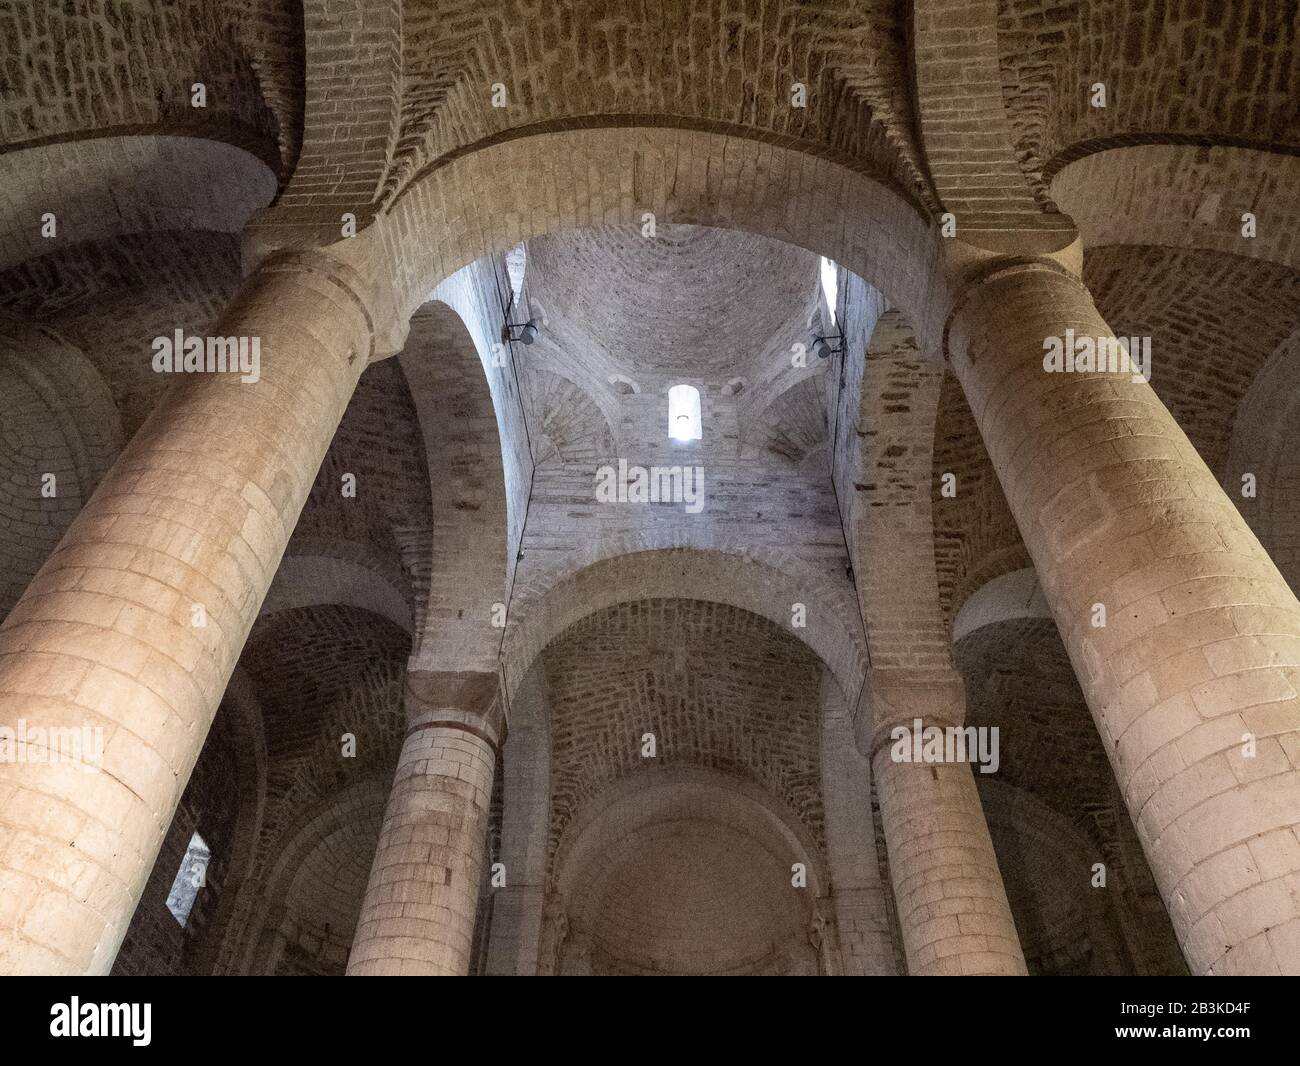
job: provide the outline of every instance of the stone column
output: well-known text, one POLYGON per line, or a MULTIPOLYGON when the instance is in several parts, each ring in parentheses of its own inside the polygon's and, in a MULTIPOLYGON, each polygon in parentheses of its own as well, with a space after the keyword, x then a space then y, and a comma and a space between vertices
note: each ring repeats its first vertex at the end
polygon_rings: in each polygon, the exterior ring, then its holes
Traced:
POLYGON ((406 697, 408 724, 348 964, 347 975, 466 975, 469 968, 495 765, 503 728, 495 674, 476 672, 408 673, 406 697))
POLYGON ((836 681, 827 673, 821 688, 821 782, 826 842, 833 886, 829 901, 820 901, 819 923, 825 927, 840 959, 834 971, 851 976, 897 975, 899 970, 889 912, 888 893, 881 874, 872 808, 869 744, 867 754, 858 750, 853 722, 836 681))
MULTIPOLYGON (((1130 372, 1048 372, 1044 363, 1046 338, 1107 338, 1112 335, 1083 284, 1052 260, 996 262, 958 291, 946 330, 946 346, 1039 577, 1193 973, 1300 974, 1300 604, 1219 484, 1148 383, 1130 372)), ((1166 371, 1158 348, 1152 353, 1156 376, 1166 371)))
POLYGON ((872 722, 872 761, 904 949, 910 975, 1026 975, 1026 966, 969 762, 915 762, 895 758, 893 731, 901 726, 911 735, 919 719, 921 727, 961 727, 965 717, 964 687, 959 676, 912 676, 910 672, 873 670, 868 680, 872 722))
POLYGON ((492 976, 503 975, 536 975, 539 963, 539 951, 545 906, 545 889, 539 885, 507 886, 495 891, 494 897, 486 973, 492 976))
POLYGON ((270 260, 248 279, 211 335, 260 339, 260 378, 249 384, 237 373, 189 373, 179 378, 119 458, 0 628, 0 725, 27 739, 16 761, 0 761, 0 972, 12 974, 103 974, 109 970, 229 678, 342 413, 371 352, 372 334, 361 281, 350 269, 323 256, 292 255, 270 260), (76 738, 83 745, 80 764, 64 760, 76 738))

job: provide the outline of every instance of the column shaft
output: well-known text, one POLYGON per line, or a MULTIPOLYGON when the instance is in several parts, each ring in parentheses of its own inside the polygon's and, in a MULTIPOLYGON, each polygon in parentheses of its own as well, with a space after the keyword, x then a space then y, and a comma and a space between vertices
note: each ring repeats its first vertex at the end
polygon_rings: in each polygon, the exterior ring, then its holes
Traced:
POLYGON ((404 741, 347 968, 348 976, 397 975, 466 975, 469 969, 500 727, 491 716, 497 676, 482 674, 408 676, 407 705, 411 723, 404 741))
POLYGON ((875 670, 870 681, 874 728, 872 768, 877 790, 901 932, 910 975, 1025 975, 1027 969, 969 762, 933 763, 895 761, 890 734, 897 725, 911 731, 919 718, 924 726, 957 726, 964 720, 964 691, 960 681, 894 680, 875 670))
POLYGON ((499 889, 493 897, 492 923, 486 971, 487 975, 536 975, 545 903, 544 888, 539 885, 519 885, 499 889))
MULTIPOLYGON (((1083 285, 1052 264, 1009 265, 960 294, 949 323, 948 350, 1051 607, 1193 973, 1300 973, 1300 604, 1199 455, 1147 382, 1130 372, 1045 370, 1045 339, 1112 337, 1083 285)), ((1157 377, 1165 365, 1158 349, 1151 353, 1157 377)))
POLYGON ((112 963, 235 663, 344 408, 366 362, 371 340, 367 314, 339 266, 292 257, 266 264, 248 280, 212 335, 259 338, 260 380, 247 384, 238 373, 189 373, 172 386, 82 510, 0 629, 0 724, 27 735, 23 758, 0 763, 0 973, 105 973, 112 963), (102 760, 74 764, 55 756, 76 734, 93 749, 102 738, 102 760))

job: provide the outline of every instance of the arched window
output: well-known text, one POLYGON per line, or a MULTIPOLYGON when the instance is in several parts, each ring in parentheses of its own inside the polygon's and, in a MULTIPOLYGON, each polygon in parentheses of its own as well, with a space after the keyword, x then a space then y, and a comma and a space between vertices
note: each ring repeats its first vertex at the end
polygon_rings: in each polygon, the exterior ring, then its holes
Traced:
POLYGON ((837 305, 838 273, 838 266, 826 257, 821 257, 820 264, 820 280, 832 322, 834 321, 837 305))
POLYGON ((702 438, 700 394, 697 389, 691 386, 682 384, 671 387, 668 394, 669 400, 669 436, 675 440, 696 440, 702 438))

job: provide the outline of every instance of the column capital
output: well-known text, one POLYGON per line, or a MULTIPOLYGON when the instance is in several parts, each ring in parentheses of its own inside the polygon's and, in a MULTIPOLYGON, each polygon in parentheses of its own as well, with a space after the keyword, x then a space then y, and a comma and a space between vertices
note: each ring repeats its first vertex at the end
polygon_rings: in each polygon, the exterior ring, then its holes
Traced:
POLYGON ((356 235, 343 237, 337 208, 312 209, 275 207, 256 212, 243 231, 242 250, 244 269, 251 276, 275 262, 291 262, 315 269, 345 286, 364 311, 371 335, 367 363, 397 355, 403 348, 409 328, 409 318, 397 308, 390 253, 383 239, 382 227, 372 211, 359 208, 355 213, 356 235))
MULTIPOLYGON (((367 335, 366 350, 355 353, 363 358, 363 365, 383 356, 384 333, 373 286, 357 269, 328 252, 312 249, 282 249, 274 252, 258 262, 245 278, 244 289, 250 289, 277 275, 300 275, 311 278, 340 293, 356 307, 364 322, 367 335)), ((231 312, 238 313, 243 293, 242 289, 232 301, 231 312)))
POLYGON ((1078 271, 1055 257, 1043 255, 1025 255, 1017 256, 1002 255, 989 257, 962 271, 956 277, 942 331, 941 351, 945 362, 952 364, 954 348, 964 349, 964 345, 959 342, 954 345, 953 326, 977 294, 981 294, 986 287, 1013 276, 1032 274, 1058 284, 1063 283, 1083 292, 1091 299, 1091 294, 1078 271))
POLYGON ((405 704, 407 716, 408 733, 427 728, 457 728, 478 736, 498 752, 505 735, 506 721, 503 701, 499 694, 498 674, 480 671, 407 671, 405 687, 405 704))
POLYGON ((966 715, 965 681, 957 670, 902 670, 872 669, 867 672, 864 711, 857 732, 859 750, 870 758, 891 741, 891 732, 900 725, 910 728, 919 720, 923 727, 933 725, 942 728, 962 725, 966 715))

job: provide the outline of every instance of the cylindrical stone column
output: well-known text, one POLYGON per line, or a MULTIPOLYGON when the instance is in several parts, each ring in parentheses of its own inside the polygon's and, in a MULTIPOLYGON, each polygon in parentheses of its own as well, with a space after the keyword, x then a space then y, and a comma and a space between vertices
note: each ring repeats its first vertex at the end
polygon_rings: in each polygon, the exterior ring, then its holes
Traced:
POLYGON ((347 975, 466 975, 469 968, 495 767, 503 726, 496 696, 497 675, 477 672, 408 673, 406 695, 408 726, 347 966, 347 975))
POLYGON ((902 727, 910 737, 915 729, 959 727, 965 718, 964 687, 959 677, 936 679, 878 670, 871 672, 868 683, 872 718, 872 770, 877 790, 897 911, 909 973, 915 976, 948 975, 1026 975, 1026 965, 969 762, 926 762, 898 756, 894 729, 902 727))
MULTIPOLYGON (((947 350, 1032 559, 1193 973, 1300 974, 1300 604, 1215 478, 1146 380, 1128 367, 1054 370, 1044 358, 1060 345, 1070 356, 1113 336, 1083 284, 1053 261, 997 264, 958 293, 947 327, 947 350)), ((1157 375, 1162 372, 1162 352, 1151 352, 1157 375)))
POLYGON ((104 479, 0 628, 0 724, 26 740, 19 759, 0 761, 0 972, 11 974, 106 973, 110 968, 226 685, 339 420, 369 355, 372 329, 352 271, 324 257, 291 256, 267 262, 248 279, 211 336, 247 338, 250 367, 253 337, 261 348, 256 382, 238 370, 181 375, 104 479), (80 742, 80 760, 64 758, 80 742))

